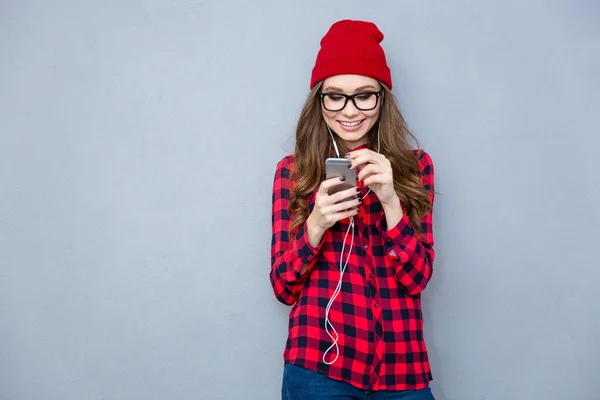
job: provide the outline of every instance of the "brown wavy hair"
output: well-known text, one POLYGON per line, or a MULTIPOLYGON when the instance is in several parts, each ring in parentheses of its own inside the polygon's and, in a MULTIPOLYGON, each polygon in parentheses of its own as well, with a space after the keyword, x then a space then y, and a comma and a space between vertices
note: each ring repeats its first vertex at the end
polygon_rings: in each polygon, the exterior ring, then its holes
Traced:
MULTIPOLYGON (((410 132, 398 106, 396 98, 388 88, 382 84, 384 93, 378 121, 367 134, 367 147, 372 150, 377 151, 377 130, 379 124, 381 145, 380 152, 390 160, 393 172, 395 190, 415 230, 420 234, 422 217, 431 210, 429 193, 424 187, 420 178, 420 170, 417 157, 409 143, 412 139, 418 148, 417 138, 410 132)), ((289 211, 292 216, 291 233, 299 228, 307 220, 309 212, 307 200, 319 186, 325 175, 325 161, 332 153, 332 143, 322 113, 319 92, 323 82, 319 82, 311 91, 302 109, 296 129, 295 146, 295 159, 292 177, 295 184, 291 191, 289 211)), ((342 140, 333 131, 341 156, 349 151, 342 140)))

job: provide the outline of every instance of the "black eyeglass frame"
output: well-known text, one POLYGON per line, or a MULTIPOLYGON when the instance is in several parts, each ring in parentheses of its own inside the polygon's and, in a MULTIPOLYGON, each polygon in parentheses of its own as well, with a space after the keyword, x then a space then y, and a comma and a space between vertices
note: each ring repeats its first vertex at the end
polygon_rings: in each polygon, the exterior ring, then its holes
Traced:
POLYGON ((378 90, 380 91, 374 92, 363 92, 357 93, 350 95, 345 95, 347 94, 333 92, 329 93, 324 93, 320 92, 319 95, 321 102, 321 104, 325 110, 333 112, 337 112, 341 111, 346 107, 349 100, 351 100, 353 104, 358 110, 363 111, 370 111, 376 108, 379 103, 379 99, 382 93, 383 93, 383 89, 378 90), (344 97, 345 99, 344 105, 341 108, 332 110, 327 108, 324 103, 324 99, 326 95, 331 95, 344 97), (375 105, 371 108, 366 109, 358 107, 354 98, 363 95, 376 95, 376 100, 375 105))

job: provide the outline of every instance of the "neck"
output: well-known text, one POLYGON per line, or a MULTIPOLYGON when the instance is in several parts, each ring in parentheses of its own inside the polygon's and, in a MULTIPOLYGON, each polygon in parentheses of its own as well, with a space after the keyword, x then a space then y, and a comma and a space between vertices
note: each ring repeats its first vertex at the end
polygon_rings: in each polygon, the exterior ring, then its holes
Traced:
MULTIPOLYGON (((356 141, 344 141, 340 140, 341 143, 339 143, 343 148, 349 150, 347 151, 351 151, 363 145, 367 144, 367 140, 366 137, 365 137, 360 140, 356 141)), ((341 147, 339 151, 342 151, 341 147)))

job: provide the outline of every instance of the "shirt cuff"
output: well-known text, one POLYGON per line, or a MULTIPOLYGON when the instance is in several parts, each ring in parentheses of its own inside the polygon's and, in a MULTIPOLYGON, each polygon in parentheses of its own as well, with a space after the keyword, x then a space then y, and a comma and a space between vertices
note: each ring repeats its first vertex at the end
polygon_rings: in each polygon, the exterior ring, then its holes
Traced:
POLYGON ((388 230, 386 220, 384 215, 377 221, 376 226, 380 232, 384 240, 384 249, 390 256, 398 258, 401 263, 405 263, 409 261, 410 257, 415 253, 418 242, 415 231, 407 215, 403 214, 401 219, 395 226, 388 230))
POLYGON ((320 251, 322 244, 321 242, 317 247, 313 247, 310 243, 308 236, 308 231, 306 228, 306 222, 299 230, 296 235, 295 242, 298 250, 298 257, 302 263, 294 263, 294 268, 293 268, 297 278, 300 278, 300 273, 304 266, 308 266, 310 270, 310 268, 314 263, 316 257, 320 251))

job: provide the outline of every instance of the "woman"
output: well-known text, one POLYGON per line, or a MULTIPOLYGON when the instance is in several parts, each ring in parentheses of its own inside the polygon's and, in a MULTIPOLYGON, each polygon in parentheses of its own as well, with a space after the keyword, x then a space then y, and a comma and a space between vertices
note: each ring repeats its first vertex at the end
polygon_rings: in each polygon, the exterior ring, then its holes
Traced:
POLYGON ((431 214, 434 196, 434 178, 431 158, 423 150, 413 150, 407 142, 414 138, 407 128, 391 90, 392 80, 381 43, 383 35, 374 23, 344 20, 334 23, 322 40, 311 78, 311 91, 300 116, 297 128, 295 154, 283 158, 277 165, 273 190, 272 251, 271 282, 276 298, 284 304, 291 305, 288 338, 284 354, 283 399, 433 399, 429 386, 431 376, 426 347, 424 342, 420 295, 431 277, 434 256, 431 214), (358 170, 358 186, 332 194, 334 188, 343 182, 338 178, 325 179, 325 160, 329 157, 345 157, 351 160, 350 168, 358 170))

